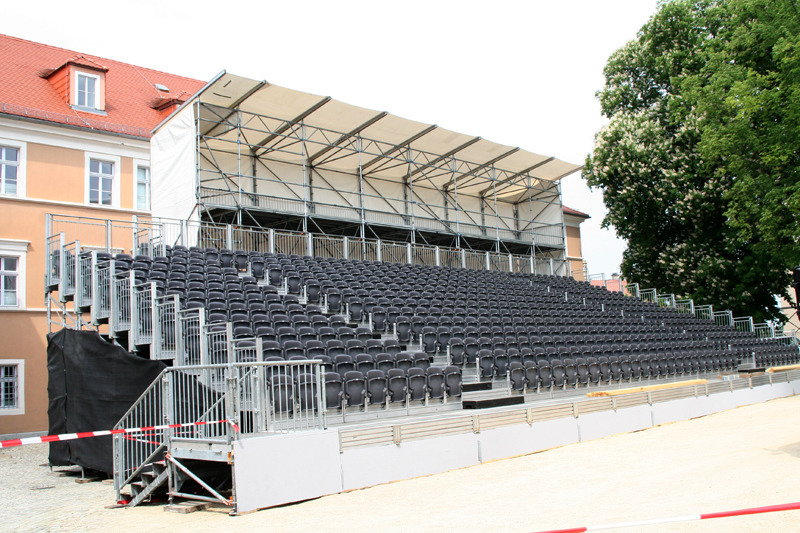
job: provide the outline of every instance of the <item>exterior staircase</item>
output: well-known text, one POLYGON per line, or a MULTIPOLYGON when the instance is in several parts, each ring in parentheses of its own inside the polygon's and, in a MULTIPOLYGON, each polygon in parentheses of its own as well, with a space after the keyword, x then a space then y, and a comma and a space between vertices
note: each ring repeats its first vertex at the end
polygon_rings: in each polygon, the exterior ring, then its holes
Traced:
POLYGON ((169 477, 169 472, 165 460, 159 460, 144 466, 138 475, 138 479, 130 482, 129 486, 131 493, 131 498, 127 506, 134 507, 143 502, 148 501, 155 495, 164 496, 167 492, 167 488, 165 485, 169 477))

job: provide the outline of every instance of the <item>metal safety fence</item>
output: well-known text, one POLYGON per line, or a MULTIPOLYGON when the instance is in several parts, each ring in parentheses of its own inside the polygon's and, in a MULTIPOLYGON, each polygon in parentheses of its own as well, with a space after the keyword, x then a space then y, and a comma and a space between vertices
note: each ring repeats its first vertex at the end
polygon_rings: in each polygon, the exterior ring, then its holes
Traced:
POLYGON ((128 271, 126 272, 117 274, 112 283, 111 291, 110 326, 110 333, 113 338, 120 332, 130 330, 131 325, 132 307, 131 301, 134 283, 134 272, 128 271))
MULTIPOLYGON (((407 243, 260 228, 210 222, 134 217, 130 220, 109 220, 61 215, 47 215, 47 284, 54 290, 58 285, 63 264, 60 256, 64 241, 79 241, 85 251, 124 252, 133 255, 166 255, 166 246, 178 246, 253 251, 331 258, 436 265, 472 269, 568 276, 570 270, 562 257, 553 257, 551 251, 544 256, 519 255, 431 245, 419 243, 407 243)), ((563 247, 563 237, 554 235, 556 246, 563 247)), ((557 226, 546 231, 560 231, 557 226)))
POLYGON ((134 480, 151 462, 157 461, 172 440, 229 443, 235 438, 257 434, 278 434, 325 429, 325 410, 324 371, 320 360, 232 363, 220 365, 200 365, 166 368, 144 392, 115 426, 115 430, 143 429, 139 431, 116 434, 113 440, 114 468, 114 485, 118 496, 123 487, 134 480), (182 426, 163 429, 152 429, 159 425, 182 426))
POLYGON ((184 352, 182 344, 182 335, 180 329, 181 324, 177 317, 181 307, 179 295, 172 295, 160 296, 155 299, 155 305, 156 315, 154 335, 154 350, 155 358, 160 359, 173 359, 180 358, 184 352))
POLYGON ((131 329, 133 346, 140 346, 152 343, 154 336, 154 323, 153 319, 154 307, 157 291, 155 282, 138 285, 133 292, 133 325, 131 329))
POLYGON ((108 262, 108 263, 96 266, 92 280, 92 300, 91 317, 92 323, 96 325, 109 318, 111 314, 111 303, 112 281, 114 278, 114 262, 108 262))

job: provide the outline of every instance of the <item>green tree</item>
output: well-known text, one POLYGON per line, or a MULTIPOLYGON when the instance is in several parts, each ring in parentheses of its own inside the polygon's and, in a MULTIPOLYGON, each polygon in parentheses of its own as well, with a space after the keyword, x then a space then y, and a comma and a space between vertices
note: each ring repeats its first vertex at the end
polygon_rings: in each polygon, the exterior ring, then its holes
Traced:
POLYGON ((786 270, 800 263, 800 123, 800 17, 796 0, 736 0, 729 3, 734 25, 728 45, 711 56, 705 68, 685 81, 686 92, 697 102, 698 113, 705 118, 700 123, 701 138, 700 151, 719 173, 731 176, 731 186, 726 193, 728 224, 736 230, 739 241, 752 243, 754 252, 772 257, 773 262, 786 270))
POLYGON ((603 222, 628 241, 621 268, 626 278, 665 293, 682 295, 760 320, 780 317, 774 295, 786 293, 787 271, 797 259, 797 227, 788 230, 785 226, 799 210, 786 203, 788 185, 797 195, 797 137, 785 129, 795 119, 788 104, 799 85, 787 75, 778 80, 775 68, 785 64, 787 71, 800 46, 792 20, 798 21, 792 0, 781 1, 781 13, 766 15, 773 3, 762 0, 675 0, 661 3, 658 11, 633 40, 612 55, 605 69, 606 86, 598 95, 609 124, 596 135, 594 152, 588 156, 583 174, 590 186, 602 188, 608 213, 603 222), (773 81, 774 96, 763 95, 766 82, 761 76, 773 81), (781 149, 774 139, 784 139, 781 149))

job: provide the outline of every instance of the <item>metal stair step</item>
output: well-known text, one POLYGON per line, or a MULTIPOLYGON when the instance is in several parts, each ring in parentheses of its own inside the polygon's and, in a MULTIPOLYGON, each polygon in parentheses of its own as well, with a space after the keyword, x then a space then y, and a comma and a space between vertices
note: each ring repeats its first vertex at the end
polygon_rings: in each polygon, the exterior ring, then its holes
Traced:
MULTIPOLYGON (((164 484, 168 477, 168 470, 164 469, 148 483, 145 483, 143 478, 140 482, 132 482, 129 484, 131 488, 131 492, 137 492, 139 486, 143 485, 141 489, 131 500, 128 504, 129 507, 134 507, 141 503, 150 496, 153 492, 164 484)), ((146 473, 142 471, 142 478, 146 473)))

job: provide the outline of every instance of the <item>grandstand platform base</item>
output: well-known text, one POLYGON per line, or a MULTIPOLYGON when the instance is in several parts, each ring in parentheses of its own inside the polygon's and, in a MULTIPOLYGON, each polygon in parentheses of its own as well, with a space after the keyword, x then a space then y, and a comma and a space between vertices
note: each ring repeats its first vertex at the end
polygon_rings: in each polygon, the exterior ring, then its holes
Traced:
POLYGON ((712 381, 706 384, 602 398, 571 397, 467 412, 438 413, 413 419, 389 419, 347 424, 323 430, 253 437, 234 441, 231 445, 236 514, 394 481, 432 474, 620 433, 636 431, 667 423, 689 419, 777 398, 800 394, 800 370, 786 373, 712 381))
POLYGON ((479 399, 469 400, 463 400, 462 405, 464 409, 483 409, 515 405, 523 404, 525 400, 524 396, 521 395, 513 396, 504 395, 499 397, 479 399))
POLYGON ((493 386, 492 381, 487 381, 485 382, 464 383, 462 386, 463 392, 470 392, 479 391, 492 390, 493 386))
POLYGON ((752 376, 764 374, 766 371, 766 367, 740 368, 738 369, 738 373, 745 375, 750 375, 752 376))

